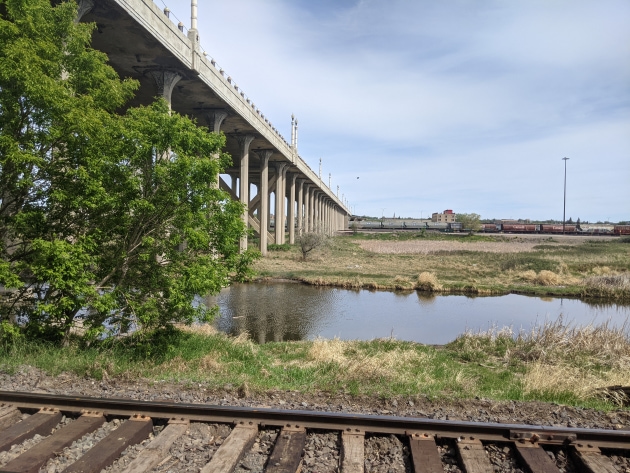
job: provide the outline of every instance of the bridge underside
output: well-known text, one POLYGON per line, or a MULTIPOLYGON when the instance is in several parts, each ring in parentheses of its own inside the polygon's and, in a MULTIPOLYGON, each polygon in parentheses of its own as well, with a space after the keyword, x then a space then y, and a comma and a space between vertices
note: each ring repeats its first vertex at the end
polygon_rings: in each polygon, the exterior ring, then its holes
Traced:
MULTIPOLYGON (((292 244, 300 231, 334 231, 346 228, 348 211, 335 194, 325 186, 315 174, 297 154, 295 141, 288 143, 224 72, 220 70, 200 52, 196 32, 192 30, 186 35, 150 0, 79 0, 80 21, 96 23, 92 46, 108 55, 110 63, 122 78, 135 78, 141 85, 131 105, 149 104, 161 95, 167 100, 174 111, 195 119, 199 126, 205 126, 215 132, 223 132, 227 137, 225 151, 233 157, 233 166, 225 170, 219 185, 248 207, 242 218, 258 234, 261 253, 266 253, 268 243, 284 243, 287 239, 292 244), (269 233, 271 221, 284 223, 274 226, 274 233, 269 233), (273 195, 273 209, 269 204, 273 195), (268 230, 261 232, 261 226, 268 230)), ((245 239, 240 243, 243 250, 248 246, 245 239)))

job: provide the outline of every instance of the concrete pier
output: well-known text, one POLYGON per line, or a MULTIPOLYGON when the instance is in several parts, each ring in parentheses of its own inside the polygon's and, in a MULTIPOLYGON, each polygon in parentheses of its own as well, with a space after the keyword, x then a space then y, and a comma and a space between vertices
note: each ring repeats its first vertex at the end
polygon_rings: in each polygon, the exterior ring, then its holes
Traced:
MULTIPOLYGON (((166 11, 161 10, 152 0, 80 0, 78 20, 97 23, 91 46, 108 54, 110 63, 121 77, 130 77, 140 81, 140 88, 132 105, 149 104, 156 97, 164 97, 173 111, 196 119, 197 123, 216 133, 223 132, 226 136, 226 150, 233 158, 233 166, 223 172, 231 177, 230 186, 222 179, 209 185, 218 186, 246 206, 243 221, 259 235, 261 253, 266 254, 269 241, 269 192, 273 189, 276 204, 273 210, 275 223, 275 244, 284 243, 287 233, 289 243, 294 243, 301 231, 334 231, 345 229, 350 211, 344 203, 298 155, 298 119, 291 116, 291 135, 289 143, 227 73, 202 49, 197 24, 197 0, 191 0, 191 24, 187 32, 184 25, 176 25, 166 11), (257 195, 250 201, 250 187, 256 183, 257 195)), ((239 243, 242 250, 247 249, 247 238, 239 243)))

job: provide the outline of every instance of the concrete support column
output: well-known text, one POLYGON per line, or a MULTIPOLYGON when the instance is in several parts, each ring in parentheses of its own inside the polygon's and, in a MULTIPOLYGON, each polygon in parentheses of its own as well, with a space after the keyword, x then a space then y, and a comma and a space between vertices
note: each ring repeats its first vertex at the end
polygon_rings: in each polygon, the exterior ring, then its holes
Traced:
POLYGON ((334 205, 332 202, 329 206, 329 218, 331 230, 331 233, 334 233, 336 231, 335 218, 335 212, 334 205))
MULTIPOLYGON (((218 134, 220 133, 220 128, 222 123, 228 115, 226 111, 218 109, 213 110, 209 110, 206 112, 204 114, 211 132, 218 134)), ((217 174, 216 181, 212 184, 214 188, 219 188, 219 183, 220 177, 218 173, 217 174)), ((219 160, 219 153, 212 155, 215 160, 219 160)))
POLYGON ((309 219, 308 226, 309 232, 313 232, 315 228, 315 188, 313 185, 310 189, 309 206, 309 219))
POLYGON ((93 9, 94 4, 93 0, 79 0, 78 5, 77 15, 75 19, 75 23, 79 23, 83 16, 93 9))
POLYGON ((230 173, 231 183, 230 182, 231 189, 234 194, 238 196, 239 195, 237 183, 238 177, 238 175, 234 173, 230 173))
MULTIPOLYGON (((272 210, 270 204, 268 207, 268 211, 267 215, 268 223, 268 225, 271 220, 271 218, 272 210)), ((271 190, 272 189, 269 189, 268 196, 268 202, 270 202, 271 190)))
POLYGON ((321 229, 319 222, 320 215, 319 212, 319 202, 320 194, 318 191, 314 192, 313 207, 314 207, 313 212, 313 231, 317 232, 319 233, 321 229))
POLYGON ((175 86, 183 77, 179 73, 168 70, 148 70, 149 73, 156 83, 158 94, 166 100, 170 110, 172 102, 172 92, 175 86))
POLYGON ((289 168, 287 164, 282 171, 282 198, 281 202, 282 218, 282 243, 284 244, 286 241, 286 233, 285 226, 288 227, 287 222, 287 175, 289 168))
POLYGON ((315 204, 315 218, 316 216, 315 230, 319 233, 323 232, 322 231, 321 212, 321 193, 318 192, 316 197, 315 204))
POLYGON ((220 133, 220 128, 223 122, 228 115, 228 114, 225 110, 217 109, 210 109, 212 110, 207 110, 204 114, 208 124, 210 131, 214 133, 220 133))
POLYGON ((288 219, 289 241, 290 245, 295 243, 295 217, 296 195, 296 182, 297 174, 294 173, 289 176, 289 188, 288 211, 288 219))
POLYGON ((298 236, 302 233, 303 228, 304 208, 303 210, 304 198, 304 179, 298 179, 297 196, 297 224, 298 236))
POLYGON ((304 212, 302 222, 302 226, 301 230, 304 234, 308 232, 310 215, 310 184, 304 183, 304 212))
MULTIPOLYGON (((244 206, 242 217, 245 227, 248 228, 249 218, 249 213, 248 209, 249 205, 249 147, 254 138, 254 135, 237 135, 236 138, 239 144, 240 158, 240 185, 239 200, 244 206)), ((240 245, 241 252, 247 251, 247 235, 245 235, 241 238, 240 245)))
POLYGON ((276 177, 277 175, 275 194, 275 234, 276 244, 284 244, 284 221, 283 217, 284 199, 283 181, 284 179, 284 169, 287 164, 277 163, 276 166, 276 177))
POLYGON ((260 251, 263 256, 267 255, 268 237, 268 227, 269 205, 269 190, 268 167, 269 158, 270 158, 273 152, 272 150, 261 150, 256 152, 260 159, 260 170, 261 174, 259 191, 260 195, 260 209, 259 213, 260 233, 260 251))

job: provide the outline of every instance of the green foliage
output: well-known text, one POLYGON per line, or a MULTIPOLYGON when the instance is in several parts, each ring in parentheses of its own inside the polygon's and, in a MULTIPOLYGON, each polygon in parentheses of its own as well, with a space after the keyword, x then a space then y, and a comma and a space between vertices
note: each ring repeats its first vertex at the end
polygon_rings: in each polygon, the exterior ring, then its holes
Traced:
POLYGON ((286 244, 269 244, 266 248, 270 251, 284 251, 282 252, 290 251, 291 247, 291 245, 284 243, 286 244))
POLYGON ((481 218, 479 214, 473 213, 457 213, 456 216, 456 221, 461 222, 464 230, 473 231, 478 231, 481 227, 481 218))
POLYGON ((6 321, 0 321, 0 345, 4 346, 8 345, 12 345, 19 340, 22 340, 24 337, 22 332, 19 327, 6 321))
POLYGON ((88 47, 93 25, 75 24, 76 3, 65 1, 54 6, 47 0, 0 0, 0 285, 11 289, 0 305, 0 318, 25 323, 27 334, 67 342, 72 329, 80 320, 90 339, 100 337, 105 326, 109 332, 124 333, 136 327, 164 327, 172 323, 211 319, 213 311, 193 303, 194 296, 215 293, 233 280, 245 278, 257 252, 239 253, 238 241, 245 232, 241 204, 231 200, 227 194, 209 185, 231 158, 220 152, 225 140, 222 135, 211 134, 187 118, 171 112, 162 99, 147 107, 130 108, 122 115, 114 113, 130 99, 139 84, 129 80, 121 81, 106 63, 107 56, 88 47))

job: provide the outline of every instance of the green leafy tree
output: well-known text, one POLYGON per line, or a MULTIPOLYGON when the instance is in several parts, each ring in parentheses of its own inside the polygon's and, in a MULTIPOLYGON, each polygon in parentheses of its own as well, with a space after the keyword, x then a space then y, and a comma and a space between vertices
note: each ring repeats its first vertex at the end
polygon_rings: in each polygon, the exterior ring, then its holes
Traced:
POLYGON ((116 113, 133 95, 138 83, 120 79, 107 63, 105 55, 88 47, 93 25, 75 24, 76 4, 65 1, 54 6, 47 0, 0 0, 0 315, 4 321, 21 322, 31 334, 65 340, 79 320, 93 337, 106 330, 123 333, 135 327, 162 327, 172 323, 211 319, 212 309, 193 304, 195 296, 213 293, 246 274, 255 252, 239 254, 238 241, 245 232, 241 204, 210 184, 230 159, 226 154, 215 157, 224 145, 224 137, 209 132, 170 110, 162 99, 150 106, 129 109, 122 115, 116 113))
POLYGON ((456 221, 461 222, 463 229, 471 232, 478 231, 481 227, 481 218, 479 214, 473 213, 457 213, 456 216, 456 221))

